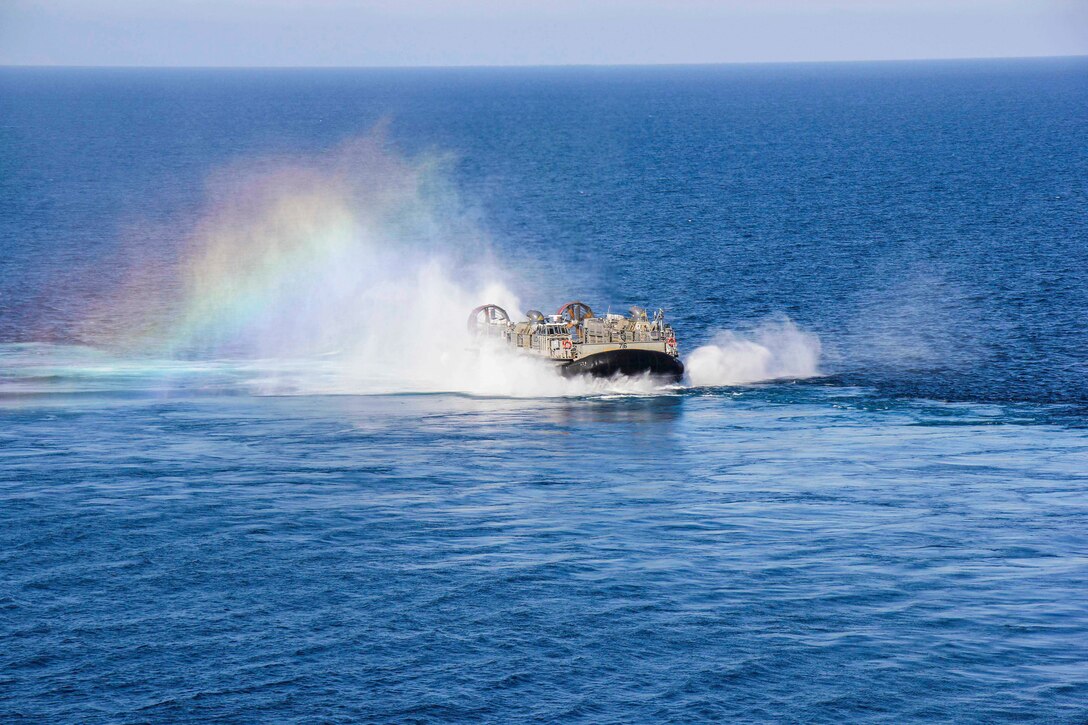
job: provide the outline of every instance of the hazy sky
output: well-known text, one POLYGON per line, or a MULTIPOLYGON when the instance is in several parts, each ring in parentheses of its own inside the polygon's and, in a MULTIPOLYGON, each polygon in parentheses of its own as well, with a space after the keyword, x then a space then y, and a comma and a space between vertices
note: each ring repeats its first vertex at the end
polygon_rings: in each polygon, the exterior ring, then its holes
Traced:
POLYGON ((704 63, 719 62, 1088 55, 1088 0, 674 0, 277 0, 0 0, 0 64, 120 65, 343 66, 704 63))

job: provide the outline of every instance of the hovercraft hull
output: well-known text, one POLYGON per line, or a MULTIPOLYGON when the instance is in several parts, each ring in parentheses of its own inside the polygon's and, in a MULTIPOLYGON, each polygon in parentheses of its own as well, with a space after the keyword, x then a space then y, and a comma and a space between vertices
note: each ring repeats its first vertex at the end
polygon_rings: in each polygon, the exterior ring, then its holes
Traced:
POLYGON ((640 349, 620 349, 596 353, 582 357, 564 365, 560 370, 564 376, 588 375, 593 377, 606 378, 619 374, 629 376, 648 374, 677 383, 683 375, 684 367, 680 360, 663 352, 640 349))

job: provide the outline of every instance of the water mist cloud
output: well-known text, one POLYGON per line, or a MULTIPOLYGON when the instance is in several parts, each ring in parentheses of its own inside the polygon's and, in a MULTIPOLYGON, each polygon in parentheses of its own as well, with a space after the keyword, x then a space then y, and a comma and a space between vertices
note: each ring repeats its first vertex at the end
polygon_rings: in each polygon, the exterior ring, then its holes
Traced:
POLYGON ((821 346, 817 336, 801 330, 789 320, 776 323, 768 323, 747 334, 728 331, 718 332, 712 343, 695 349, 686 360, 688 378, 691 384, 698 387, 709 386, 736 385, 787 378, 800 379, 818 376, 821 346))
MULTIPOLYGON (((488 240, 450 184, 450 158, 435 153, 411 157, 396 151, 378 132, 313 157, 264 159, 235 165, 215 173, 208 184, 208 203, 185 235, 175 262, 134 270, 133 282, 98 320, 112 319, 124 338, 99 341, 141 356, 198 363, 233 361, 253 380, 250 389, 263 393, 346 393, 457 392, 493 396, 533 397, 660 393, 652 379, 565 379, 549 362, 521 356, 503 347, 474 348, 465 331, 465 316, 476 305, 493 302, 515 313, 524 310, 509 282, 512 276, 493 260, 488 240)), ((688 357, 689 380, 696 386, 736 384, 817 374, 820 341, 787 322, 745 335, 726 332, 688 357)))
POLYGON ((176 264, 134 269, 133 281, 97 319, 114 320, 122 335, 98 340, 134 354, 199 362, 232 360, 252 375, 257 393, 357 393, 452 392, 523 397, 654 391, 649 380, 596 381, 563 379, 550 363, 519 356, 505 349, 473 349, 464 329, 467 312, 482 302, 496 303, 514 312, 524 309, 506 281, 511 277, 494 262, 486 235, 475 223, 449 181, 450 158, 437 154, 406 157, 376 132, 315 157, 263 159, 220 170, 209 180, 207 205, 185 236, 176 264))

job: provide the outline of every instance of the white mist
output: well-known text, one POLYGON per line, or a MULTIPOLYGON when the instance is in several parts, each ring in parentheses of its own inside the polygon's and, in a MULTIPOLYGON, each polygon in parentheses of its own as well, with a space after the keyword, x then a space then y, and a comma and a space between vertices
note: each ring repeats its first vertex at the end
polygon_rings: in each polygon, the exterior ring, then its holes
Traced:
POLYGON ((736 385, 786 378, 800 379, 818 376, 821 347, 819 339, 813 334, 801 330, 791 321, 786 321, 767 323, 748 333, 725 331, 718 333, 710 344, 695 349, 686 360, 687 376, 691 385, 698 387, 736 385))

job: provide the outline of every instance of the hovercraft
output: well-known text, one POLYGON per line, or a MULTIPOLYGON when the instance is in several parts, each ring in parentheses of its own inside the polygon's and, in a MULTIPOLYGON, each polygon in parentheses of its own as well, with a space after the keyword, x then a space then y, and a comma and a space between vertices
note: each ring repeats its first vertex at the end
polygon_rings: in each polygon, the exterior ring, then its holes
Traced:
POLYGON ((660 309, 650 318, 643 307, 631 306, 628 316, 610 313, 598 317, 587 304, 575 300, 562 306, 555 315, 545 315, 537 310, 529 310, 524 321, 514 322, 503 308, 493 304, 481 305, 470 312, 467 328, 477 341, 494 340, 520 353, 547 360, 557 365, 564 376, 585 375, 608 378, 617 375, 635 376, 645 374, 672 382, 679 382, 685 369, 679 357, 676 335, 660 309))

